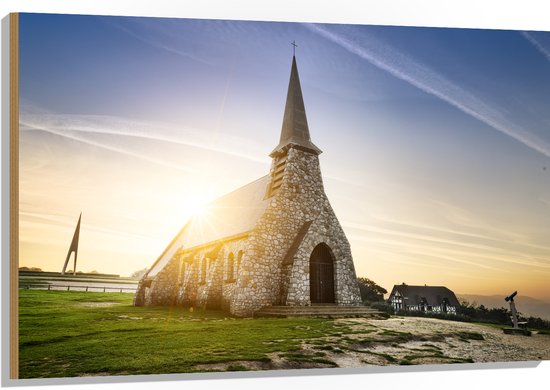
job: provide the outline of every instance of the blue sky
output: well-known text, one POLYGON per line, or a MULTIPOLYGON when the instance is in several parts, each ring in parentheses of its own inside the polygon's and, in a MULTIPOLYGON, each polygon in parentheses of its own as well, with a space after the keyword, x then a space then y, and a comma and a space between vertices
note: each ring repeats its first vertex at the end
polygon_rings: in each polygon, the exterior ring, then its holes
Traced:
POLYGON ((395 283, 441 284, 463 293, 499 293, 521 288, 532 296, 550 300, 550 244, 550 32, 541 32, 168 19, 20 14, 21 111, 21 263, 54 270, 63 261, 79 212, 83 211, 82 262, 83 269, 126 274, 151 264, 187 219, 190 202, 213 199, 269 172, 269 153, 278 142, 291 61, 293 39, 299 44, 296 53, 312 141, 325 152, 320 156, 327 194, 350 240, 358 275, 370 277, 388 289, 395 283))

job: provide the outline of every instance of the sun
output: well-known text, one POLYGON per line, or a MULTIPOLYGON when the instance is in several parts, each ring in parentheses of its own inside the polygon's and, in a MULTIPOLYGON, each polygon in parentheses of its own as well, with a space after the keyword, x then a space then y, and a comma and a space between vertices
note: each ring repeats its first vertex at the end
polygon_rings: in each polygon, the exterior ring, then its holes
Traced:
POLYGON ((201 216, 206 213, 207 206, 208 200, 207 202, 207 197, 200 194, 195 193, 193 194, 187 194, 184 198, 184 207, 185 213, 191 217, 201 216))

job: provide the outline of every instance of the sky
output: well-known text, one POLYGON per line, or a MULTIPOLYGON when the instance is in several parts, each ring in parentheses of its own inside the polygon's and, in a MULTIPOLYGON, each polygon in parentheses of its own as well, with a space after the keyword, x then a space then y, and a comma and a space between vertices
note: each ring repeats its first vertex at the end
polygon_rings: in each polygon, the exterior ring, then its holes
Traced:
POLYGON ((296 55, 312 142, 324 151, 320 158, 326 193, 351 244, 357 275, 370 278, 387 289, 398 283, 444 285, 461 294, 508 294, 514 291, 550 302, 550 32, 203 20, 31 14, 20 14, 20 264, 60 272, 80 213, 82 221, 77 269, 127 275, 152 264, 198 206, 269 173, 269 152, 278 144, 292 58, 292 41, 297 41, 296 55))

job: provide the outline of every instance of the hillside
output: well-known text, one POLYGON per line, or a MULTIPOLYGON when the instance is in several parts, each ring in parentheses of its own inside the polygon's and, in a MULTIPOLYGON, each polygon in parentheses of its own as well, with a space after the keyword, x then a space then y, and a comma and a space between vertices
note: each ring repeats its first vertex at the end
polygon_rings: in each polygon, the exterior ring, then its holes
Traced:
MULTIPOLYGON (((550 320, 550 303, 527 296, 518 295, 517 299, 515 301, 517 310, 525 316, 529 317, 530 316, 542 318, 546 320, 550 320)), ((509 304, 504 300, 504 296, 496 295, 489 296, 469 294, 457 294, 459 301, 463 299, 471 303, 475 302, 479 305, 483 305, 489 308, 498 308, 503 307, 508 308, 509 304)))
POLYGON ((550 335, 536 332, 530 337, 504 334, 498 327, 428 318, 402 317, 395 316, 385 320, 370 318, 261 318, 251 319, 230 317, 225 312, 174 307, 134 307, 131 294, 114 293, 20 290, 20 374, 22 378, 156 374, 194 372, 323 368, 355 368, 369 366, 470 363, 537 360, 550 359, 550 335))

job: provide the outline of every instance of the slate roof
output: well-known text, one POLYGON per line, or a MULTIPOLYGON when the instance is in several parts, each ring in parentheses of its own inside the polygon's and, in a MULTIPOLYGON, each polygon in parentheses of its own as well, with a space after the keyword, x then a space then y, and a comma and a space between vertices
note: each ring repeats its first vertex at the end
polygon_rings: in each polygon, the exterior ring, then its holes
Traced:
POLYGON ((180 248, 184 250, 225 239, 248 232, 253 229, 267 207, 270 199, 265 199, 266 190, 270 180, 270 176, 266 175, 215 200, 206 206, 204 212, 191 218, 164 251, 151 268, 147 275, 151 277, 156 275, 168 262, 180 248))
POLYGON ((430 306, 438 306, 442 304, 444 298, 447 298, 451 306, 459 306, 459 303, 453 291, 443 286, 415 286, 404 284, 399 285, 394 285, 390 295, 390 300, 397 290, 402 296, 408 298, 403 302, 407 305, 417 305, 421 303, 421 299, 424 297, 430 306))
POLYGON ((301 87, 295 57, 293 59, 286 102, 280 141, 276 148, 271 152, 270 157, 282 152, 291 145, 297 146, 319 155, 322 151, 311 142, 301 87))

